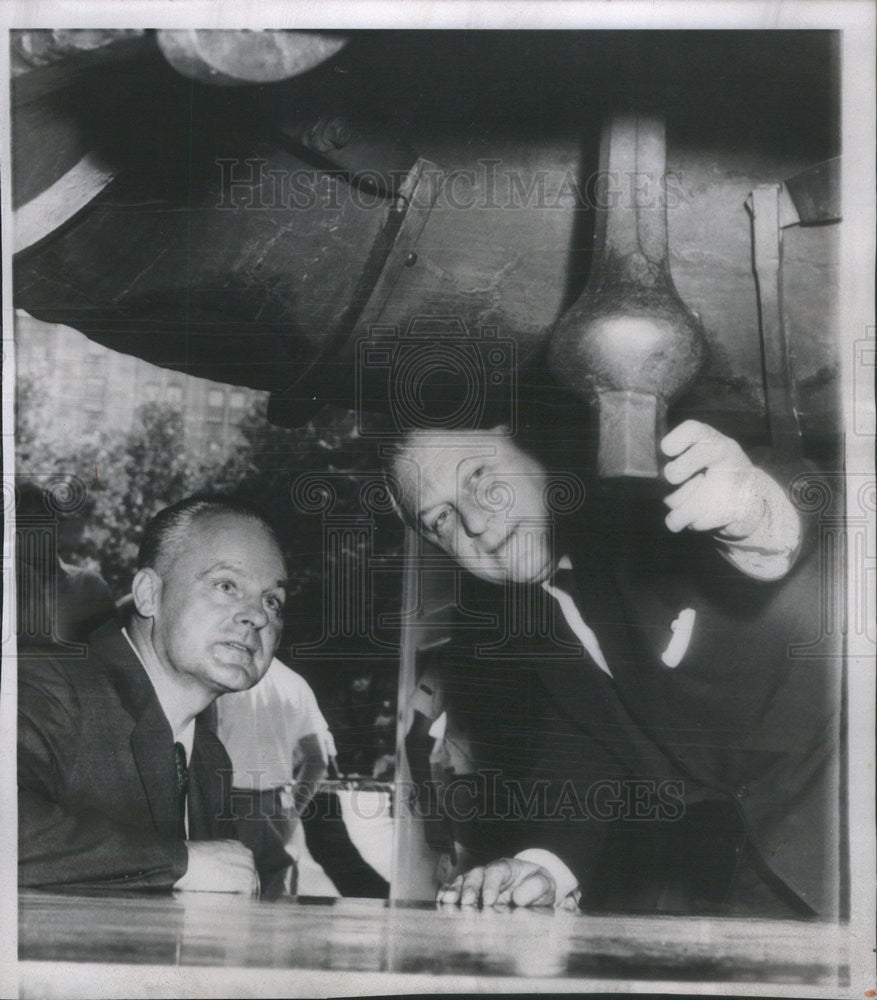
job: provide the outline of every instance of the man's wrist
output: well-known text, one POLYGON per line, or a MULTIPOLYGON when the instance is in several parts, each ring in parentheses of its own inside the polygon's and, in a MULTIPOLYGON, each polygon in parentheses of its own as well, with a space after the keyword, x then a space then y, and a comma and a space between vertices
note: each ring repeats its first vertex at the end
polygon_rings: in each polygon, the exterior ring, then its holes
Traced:
POLYGON ((800 517, 780 486, 763 471, 758 483, 761 503, 761 515, 753 526, 744 534, 734 530, 734 525, 716 533, 723 555, 745 574, 754 578, 768 581, 782 578, 790 569, 796 560, 800 550, 803 532, 800 517))

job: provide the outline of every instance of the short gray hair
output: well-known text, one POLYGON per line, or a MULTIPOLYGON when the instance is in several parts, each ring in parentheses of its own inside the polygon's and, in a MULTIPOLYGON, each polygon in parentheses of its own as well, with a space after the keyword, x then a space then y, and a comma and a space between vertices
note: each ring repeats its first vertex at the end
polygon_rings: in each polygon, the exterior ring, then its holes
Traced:
POLYGON ((186 498, 162 510, 147 523, 140 546, 137 561, 137 569, 152 568, 159 572, 170 555, 182 546, 195 520, 208 515, 233 515, 261 523, 276 541, 274 529, 265 516, 255 507, 243 501, 229 497, 203 494, 186 498))

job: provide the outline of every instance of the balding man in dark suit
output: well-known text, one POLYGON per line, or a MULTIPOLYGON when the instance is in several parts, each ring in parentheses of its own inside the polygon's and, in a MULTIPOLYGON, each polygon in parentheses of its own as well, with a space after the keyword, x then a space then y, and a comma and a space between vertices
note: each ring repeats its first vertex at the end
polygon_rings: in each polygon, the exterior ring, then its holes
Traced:
POLYGON ((541 460, 505 431, 414 431, 398 446, 393 465, 403 517, 475 576, 505 588, 507 614, 498 640, 465 652, 462 635, 441 651, 460 677, 472 677, 473 695, 451 707, 485 750, 481 773, 496 772, 476 843, 482 852, 494 844, 497 853, 441 889, 440 902, 554 904, 580 897, 583 906, 661 911, 711 911, 768 915, 837 914, 838 660, 792 657, 790 647, 810 637, 821 599, 816 553, 806 545, 802 522, 777 481, 752 463, 736 443, 708 426, 689 420, 664 438, 665 478, 673 487, 662 503, 635 490, 602 498, 594 487, 575 517, 559 518, 548 509, 552 478, 541 460))
POLYGON ((146 528, 132 587, 134 611, 125 630, 110 622, 92 635, 86 659, 72 660, 47 651, 44 658, 24 660, 19 677, 18 768, 19 800, 19 883, 28 886, 93 886, 253 893, 259 889, 252 854, 237 841, 228 801, 231 766, 222 744, 197 718, 220 694, 252 687, 267 670, 280 636, 286 570, 271 528, 254 510, 221 498, 191 498, 161 512, 146 528))

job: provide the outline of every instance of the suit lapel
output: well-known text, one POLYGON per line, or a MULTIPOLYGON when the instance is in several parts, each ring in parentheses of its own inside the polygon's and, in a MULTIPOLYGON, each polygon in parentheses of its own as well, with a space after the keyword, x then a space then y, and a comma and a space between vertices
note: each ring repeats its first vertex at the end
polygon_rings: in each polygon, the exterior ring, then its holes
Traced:
POLYGON ((683 770, 701 784, 714 787, 717 782, 714 727, 687 697, 681 675, 663 664, 660 657, 671 637, 670 622, 693 600, 673 575, 662 573, 659 562, 648 568, 649 585, 636 588, 619 586, 618 577, 620 566, 610 567, 584 561, 575 569, 585 613, 592 618, 589 623, 596 634, 615 678, 619 698, 643 732, 683 770))
POLYGON ((582 560, 574 566, 576 590, 572 595, 583 619, 595 634, 617 685, 624 685, 629 678, 630 670, 637 660, 628 627, 610 568, 600 563, 582 560))
POLYGON ((115 623, 108 623, 92 635, 92 654, 100 657, 107 664, 122 705, 132 718, 131 749, 156 830, 164 837, 175 838, 175 773, 172 730, 160 707, 151 683, 139 660, 125 637, 115 623))
POLYGON ((171 728, 159 706, 157 699, 153 697, 148 703, 136 725, 131 737, 131 747, 153 818, 154 825, 161 835, 173 838, 180 836, 175 823, 176 812, 175 798, 176 774, 173 753, 173 738, 171 728))
POLYGON ((543 684, 561 709, 585 728, 615 757, 624 763, 632 776, 653 779, 679 778, 679 774, 665 755, 630 714, 618 693, 616 663, 625 671, 633 655, 626 628, 621 620, 611 578, 594 567, 589 567, 582 577, 588 596, 578 592, 571 594, 585 622, 594 632, 615 679, 611 678, 584 652, 555 601, 550 602, 556 609, 552 639, 556 636, 581 651, 578 656, 564 655, 552 640, 534 646, 531 654, 537 665, 543 684))

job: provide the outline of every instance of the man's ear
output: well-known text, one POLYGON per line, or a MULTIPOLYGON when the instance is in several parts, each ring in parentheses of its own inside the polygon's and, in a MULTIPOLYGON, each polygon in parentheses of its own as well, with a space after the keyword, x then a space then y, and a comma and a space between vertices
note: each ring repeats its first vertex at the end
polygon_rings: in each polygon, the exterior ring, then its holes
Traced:
POLYGON ((162 579, 154 569, 149 567, 139 570, 132 581, 132 596, 137 612, 143 617, 151 618, 156 616, 160 601, 162 590, 162 579))

